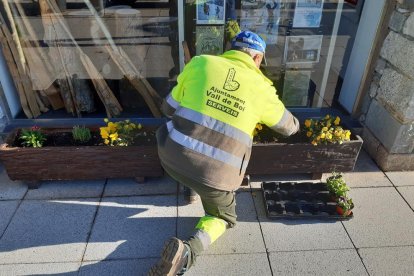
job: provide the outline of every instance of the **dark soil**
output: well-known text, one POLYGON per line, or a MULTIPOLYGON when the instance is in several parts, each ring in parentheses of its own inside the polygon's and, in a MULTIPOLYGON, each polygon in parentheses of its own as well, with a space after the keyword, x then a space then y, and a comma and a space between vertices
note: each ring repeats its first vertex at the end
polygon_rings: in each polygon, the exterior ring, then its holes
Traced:
MULTIPOLYGON (((46 140, 43 147, 53 147, 60 146, 58 147, 73 146, 108 146, 104 144, 99 132, 97 131, 91 131, 92 136, 90 140, 84 143, 79 142, 74 140, 71 132, 59 131, 53 132, 49 131, 45 131, 46 140)), ((156 144, 155 132, 151 130, 152 131, 145 131, 145 136, 143 131, 140 135, 135 138, 133 144, 129 146, 152 145, 156 144)), ((22 147, 21 140, 17 139, 19 138, 19 132, 12 145, 14 147, 22 147)))

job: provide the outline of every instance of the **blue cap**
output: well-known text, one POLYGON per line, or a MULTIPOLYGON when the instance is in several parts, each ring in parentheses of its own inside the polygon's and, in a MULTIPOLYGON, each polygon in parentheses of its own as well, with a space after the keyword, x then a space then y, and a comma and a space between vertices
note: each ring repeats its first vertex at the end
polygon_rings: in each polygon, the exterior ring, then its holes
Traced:
POLYGON ((263 53, 265 53, 266 45, 265 41, 258 35, 257 34, 250 31, 242 31, 236 35, 233 39, 231 44, 232 48, 243 48, 241 47, 253 49, 263 53))

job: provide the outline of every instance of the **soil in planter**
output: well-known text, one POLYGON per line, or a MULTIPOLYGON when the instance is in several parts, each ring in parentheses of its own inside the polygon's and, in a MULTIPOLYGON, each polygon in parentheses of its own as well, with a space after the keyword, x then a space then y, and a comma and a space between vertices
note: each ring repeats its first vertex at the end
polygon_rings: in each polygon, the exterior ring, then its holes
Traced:
POLYGON ((280 218, 307 218, 344 220, 352 218, 352 215, 345 217, 338 214, 336 210, 337 203, 331 200, 325 183, 319 183, 305 182, 301 183, 293 182, 287 182, 283 183, 279 182, 262 182, 262 190, 265 202, 265 206, 268 217, 273 219, 280 218))
MULTIPOLYGON (((50 131, 45 131, 46 136, 46 140, 43 147, 52 147, 79 146, 108 146, 104 144, 99 132, 97 131, 91 131, 91 139, 85 143, 81 143, 74 140, 71 132, 58 131, 54 132, 50 131)), ((152 131, 145 131, 145 135, 143 134, 136 137, 133 143, 129 146, 149 145, 154 145, 156 142, 155 132, 151 130, 152 131)), ((21 140, 17 139, 20 135, 19 132, 12 144, 13 147, 22 147, 21 140)))

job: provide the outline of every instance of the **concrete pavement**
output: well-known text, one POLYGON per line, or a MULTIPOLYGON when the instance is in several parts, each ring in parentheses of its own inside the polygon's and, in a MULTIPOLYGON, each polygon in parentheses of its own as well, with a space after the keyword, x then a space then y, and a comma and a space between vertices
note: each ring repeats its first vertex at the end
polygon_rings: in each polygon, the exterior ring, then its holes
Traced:
MULTIPOLYGON (((187 238, 203 212, 200 202, 187 206, 176 182, 168 177, 150 180, 143 184, 138 184, 129 179, 90 181, 80 181, 44 182, 38 190, 28 190, 24 184, 10 181, 2 167, 0 173, 0 275, 145 275, 151 265, 156 262, 164 241, 172 236, 187 238)), ((185 275, 402 275, 412 275, 414 268, 414 172, 382 172, 365 152, 361 152, 354 172, 345 174, 355 204, 354 218, 348 221, 296 220, 268 220, 265 214, 263 199, 259 190, 260 182, 252 182, 250 186, 241 188, 237 194, 238 225, 229 230, 198 259, 196 265, 185 275)), ((266 180, 282 180, 279 175, 266 180)), ((300 179, 293 175, 290 180, 300 179)))

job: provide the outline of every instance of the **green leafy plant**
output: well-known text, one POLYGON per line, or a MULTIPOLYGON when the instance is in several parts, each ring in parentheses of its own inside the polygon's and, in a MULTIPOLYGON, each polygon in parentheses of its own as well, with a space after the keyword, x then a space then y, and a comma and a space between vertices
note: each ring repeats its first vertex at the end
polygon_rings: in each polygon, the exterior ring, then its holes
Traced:
POLYGON ((23 140, 21 144, 25 147, 33 147, 35 148, 42 147, 44 143, 46 140, 46 136, 41 131, 39 127, 35 126, 30 129, 23 129, 20 134, 19 136, 19 140, 23 140))
POLYGON ((72 135, 74 140, 80 142, 80 143, 84 143, 88 142, 91 138, 92 137, 90 129, 85 127, 86 126, 74 126, 72 130, 72 135))
POLYGON ((111 122, 107 119, 103 119, 108 125, 100 128, 100 135, 103 140, 104 144, 112 146, 127 146, 132 144, 135 138, 141 135, 146 136, 146 132, 141 130, 143 125, 133 123, 128 120, 121 121, 115 122, 111 122))
POLYGON ((351 134, 350 130, 343 129, 340 125, 340 117, 334 117, 328 114, 323 118, 319 120, 311 119, 306 119, 304 123, 304 128, 306 131, 306 135, 310 140, 310 142, 314 145, 333 143, 337 143, 341 144, 345 141, 349 141, 351 134))
POLYGON ((333 172, 331 176, 327 178, 326 182, 328 191, 334 196, 339 198, 340 197, 347 197, 347 193, 349 189, 341 173, 337 173, 333 172))

